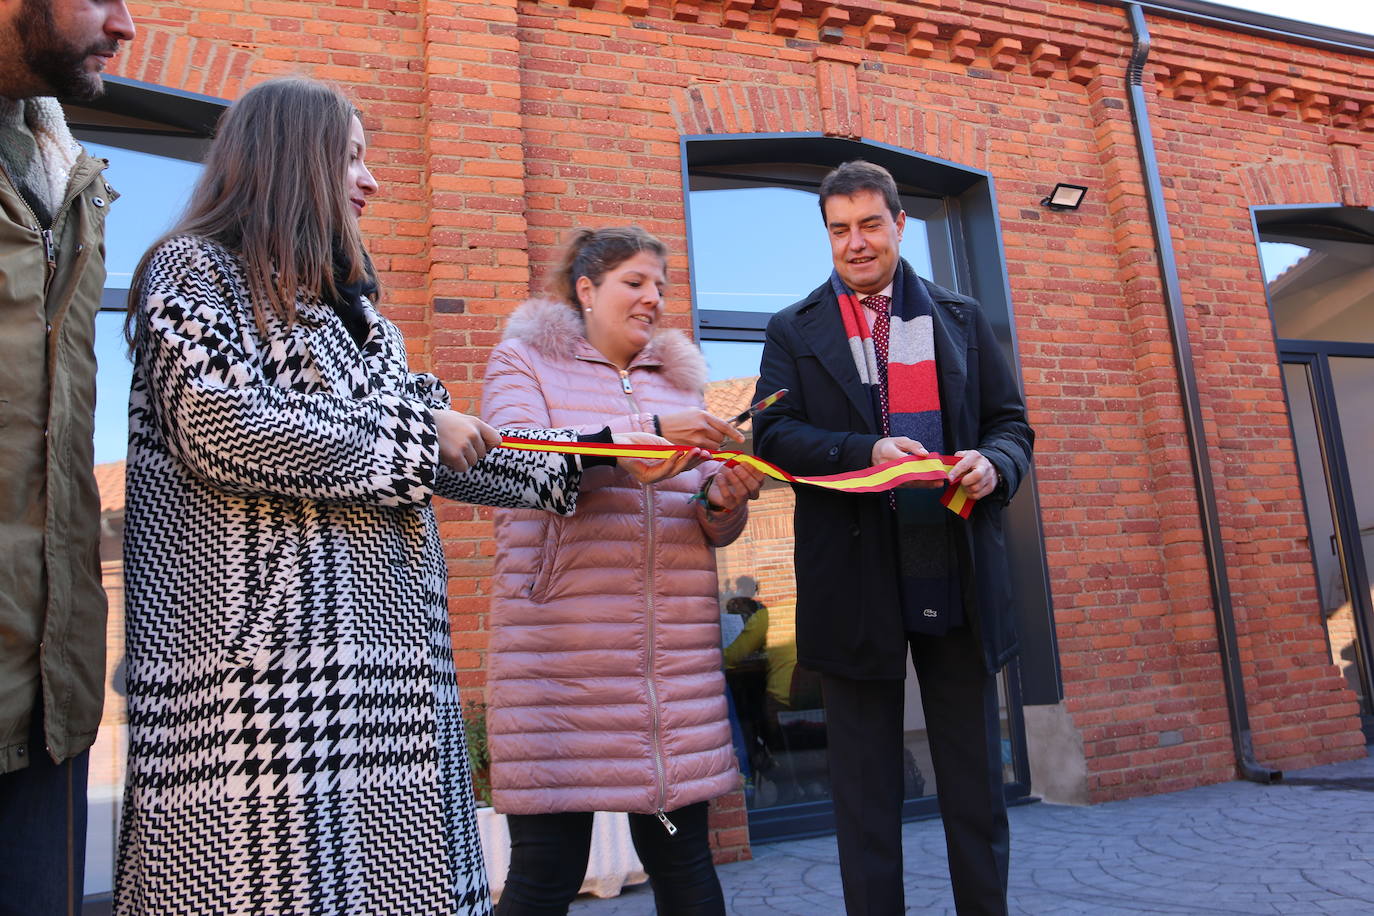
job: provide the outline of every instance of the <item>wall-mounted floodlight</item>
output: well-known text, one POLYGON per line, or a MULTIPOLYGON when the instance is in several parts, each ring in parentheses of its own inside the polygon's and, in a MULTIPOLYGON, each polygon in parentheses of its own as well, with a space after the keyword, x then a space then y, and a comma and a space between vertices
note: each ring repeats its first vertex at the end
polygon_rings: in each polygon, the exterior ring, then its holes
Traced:
POLYGON ((1073 210, 1079 207, 1088 189, 1086 187, 1063 183, 1057 183, 1050 195, 1041 200, 1041 205, 1058 210, 1073 210))

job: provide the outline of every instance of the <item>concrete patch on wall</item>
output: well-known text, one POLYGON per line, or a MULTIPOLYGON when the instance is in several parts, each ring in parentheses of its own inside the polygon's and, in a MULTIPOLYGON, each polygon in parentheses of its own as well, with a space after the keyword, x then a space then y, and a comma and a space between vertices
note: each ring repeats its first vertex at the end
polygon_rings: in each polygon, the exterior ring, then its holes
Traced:
POLYGON ((1062 702, 1054 705, 1028 705, 1023 708, 1031 774, 1032 794, 1040 796, 1043 800, 1057 804, 1086 805, 1089 801, 1083 739, 1062 702))

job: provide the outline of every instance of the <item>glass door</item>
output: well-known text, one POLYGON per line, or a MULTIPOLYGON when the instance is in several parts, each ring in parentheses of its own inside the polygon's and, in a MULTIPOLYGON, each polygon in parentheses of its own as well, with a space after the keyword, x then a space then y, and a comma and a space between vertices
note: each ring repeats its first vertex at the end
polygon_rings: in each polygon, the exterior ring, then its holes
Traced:
MULTIPOLYGON (((717 551, 723 646, 738 760, 744 777, 751 838, 758 842, 833 830, 824 709, 817 676, 797 664, 793 538, 793 494, 789 486, 770 480, 750 510, 749 526, 736 542, 717 551)), ((800 299, 825 280, 831 268, 829 247, 815 191, 827 168, 794 165, 724 169, 692 174, 688 202, 696 320, 710 373, 706 396, 708 410, 719 416, 732 416, 749 405, 757 378, 764 326, 772 313, 800 299), (759 223, 765 213, 767 232, 759 223)), ((908 217, 900 251, 917 273, 953 290, 965 285, 957 274, 951 215, 945 199, 904 192, 900 200, 908 217)), ((904 728, 906 816, 935 814, 935 783, 918 681, 908 662, 904 728)), ((1020 723, 1014 670, 1000 675, 1004 780, 1010 787, 1021 779, 1013 760, 1020 723)), ((752 437, 741 448, 752 452, 752 437)))
MULTIPOLYGON (((1374 568, 1374 356, 1360 357, 1332 355, 1327 361, 1341 434, 1349 492, 1343 512, 1345 519, 1345 551, 1349 556, 1352 584, 1347 593, 1353 599, 1359 597, 1363 621, 1374 622, 1374 587, 1371 583, 1371 572, 1374 568)), ((1366 675, 1360 691, 1365 712, 1370 712, 1369 669, 1367 662, 1361 661, 1366 675)), ((1374 637, 1367 626, 1365 632, 1367 641, 1374 637)))
POLYGON ((1308 519, 1321 614, 1333 661, 1358 701, 1366 735, 1374 741, 1374 680, 1370 679, 1374 650, 1374 603, 1370 574, 1374 566, 1374 213, 1346 208, 1328 208, 1277 215, 1261 222, 1261 254, 1271 312, 1283 366, 1283 375, 1308 519))
POLYGON ((122 196, 109 210, 106 235, 106 283, 95 325, 95 349, 98 363, 94 455, 101 506, 101 573, 109 608, 106 633, 105 707, 89 763, 85 889, 88 913, 106 912, 107 899, 113 888, 120 813, 123 798, 128 721, 124 685, 124 619, 122 542, 124 526, 124 486, 128 400, 132 369, 124 333, 127 294, 134 268, 148 247, 175 222, 201 169, 199 161, 209 141, 163 125, 117 117, 90 109, 71 107, 66 111, 72 131, 91 155, 110 161, 104 177, 122 196))
POLYGON ((1322 617, 1333 662, 1358 700, 1367 735, 1374 737, 1374 702, 1371 698, 1370 641, 1373 612, 1369 571, 1374 565, 1374 461, 1369 450, 1374 443, 1374 357, 1345 357, 1285 352, 1283 371, 1307 513, 1322 617))

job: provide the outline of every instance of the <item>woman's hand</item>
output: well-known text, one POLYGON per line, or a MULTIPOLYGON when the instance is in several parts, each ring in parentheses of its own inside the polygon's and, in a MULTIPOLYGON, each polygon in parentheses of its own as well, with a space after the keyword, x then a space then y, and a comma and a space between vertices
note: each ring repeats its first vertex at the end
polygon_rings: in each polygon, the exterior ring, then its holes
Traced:
POLYGON ((727 512, 732 511, 747 500, 757 499, 766 475, 750 466, 738 463, 725 463, 712 479, 706 493, 708 504, 727 512))
POLYGON ((726 439, 732 439, 743 444, 745 437, 739 430, 722 419, 700 408, 692 408, 674 413, 659 415, 659 424, 664 438, 676 445, 687 445, 710 450, 719 449, 726 439))
MULTIPOLYGON (((709 456, 706 451, 698 448, 685 452, 678 452, 666 459, 654 460, 621 457, 617 459, 617 464, 632 475, 640 484, 650 484, 662 481, 695 467, 709 456)), ((637 432, 616 432, 612 437, 614 442, 620 444, 647 444, 656 445, 673 444, 667 440, 649 433, 637 432)))
POLYGON ((468 471, 493 448, 501 443, 500 434, 492 427, 477 417, 450 410, 440 410, 434 412, 439 443, 440 462, 458 472, 468 471))

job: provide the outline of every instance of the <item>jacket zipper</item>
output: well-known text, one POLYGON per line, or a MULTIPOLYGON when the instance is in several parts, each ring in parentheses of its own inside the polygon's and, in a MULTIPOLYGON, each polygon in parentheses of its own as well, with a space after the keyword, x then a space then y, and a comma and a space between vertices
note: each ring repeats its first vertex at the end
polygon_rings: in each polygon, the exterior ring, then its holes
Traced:
POLYGON ((41 229, 40 234, 43 243, 46 262, 48 270, 45 277, 44 288, 45 297, 49 293, 51 284, 56 272, 55 246, 51 229, 41 229))
MULTIPOLYGON (((51 284, 56 274, 56 254, 52 228, 70 205, 86 188, 91 182, 84 183, 65 199, 54 214, 51 226, 44 228, 33 209, 18 188, 5 167, 0 163, 0 174, 9 185, 11 190, 31 217, 33 230, 39 232, 43 244, 46 266, 44 282, 44 320, 49 339, 53 328, 47 311, 51 284)), ((39 650, 39 662, 40 670, 46 670, 46 639, 40 639, 39 650)), ((103 166, 91 178, 92 183, 104 170, 103 166)), ((51 748, 44 734, 45 748, 51 755, 51 748)), ((49 340, 44 343, 51 347, 49 340)))
MULTIPOLYGON (((651 739, 656 780, 656 817, 670 836, 674 836, 678 829, 667 816, 664 810, 666 799, 666 774, 660 738, 661 723, 655 680, 655 623, 654 590, 655 586, 654 567, 656 491, 651 484, 642 487, 645 494, 646 546, 645 565, 646 575, 645 606, 647 617, 646 652, 646 684, 651 713, 652 727, 651 739)), ((622 389, 634 413, 642 413, 635 397, 628 370, 622 369, 618 371, 622 389)))
POLYGON ((45 273, 44 288, 45 300, 50 291, 51 283, 55 277, 57 265, 55 245, 52 229, 73 201, 104 171, 104 167, 99 168, 89 181, 83 184, 63 200, 53 216, 52 225, 44 229, 37 216, 3 165, 0 165, 0 175, 4 175, 15 195, 24 206, 32 220, 31 228, 38 232, 42 241, 47 269, 45 273))
POLYGON ((657 808, 655 815, 671 837, 677 833, 677 828, 668 818, 664 810, 666 799, 666 775, 660 736, 661 724, 658 699, 655 684, 655 618, 654 595, 655 581, 653 559, 655 547, 654 525, 655 505, 655 491, 651 484, 643 488, 646 495, 646 594, 647 630, 646 648, 647 652, 646 681, 652 719, 652 740, 654 763, 657 782, 657 808))
MULTIPOLYGON (((51 228, 44 228, 34 211, 4 167, 0 165, 0 173, 4 175, 15 195, 23 205, 32 220, 31 228, 39 233, 42 241, 46 265, 44 284, 44 296, 46 300, 56 271, 55 248, 51 228)), ((53 217, 53 225, 55 225, 61 210, 53 217)), ((61 209, 65 209, 65 201, 61 209)))
POLYGON ((628 370, 620 369, 618 372, 622 389, 625 394, 633 412, 637 414, 642 412, 634 396, 634 393, 628 370))

